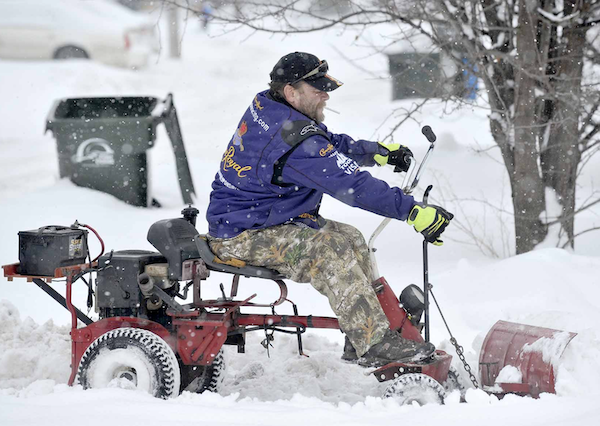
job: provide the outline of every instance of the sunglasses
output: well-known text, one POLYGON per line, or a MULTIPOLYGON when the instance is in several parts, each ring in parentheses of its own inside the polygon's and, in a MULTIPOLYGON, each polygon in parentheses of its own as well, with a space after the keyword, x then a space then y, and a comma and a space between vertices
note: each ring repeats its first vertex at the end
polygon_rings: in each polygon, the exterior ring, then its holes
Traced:
POLYGON ((322 60, 317 67, 306 74, 300 78, 288 84, 293 85, 299 82, 315 76, 318 77, 323 77, 328 71, 328 65, 326 60, 322 60))

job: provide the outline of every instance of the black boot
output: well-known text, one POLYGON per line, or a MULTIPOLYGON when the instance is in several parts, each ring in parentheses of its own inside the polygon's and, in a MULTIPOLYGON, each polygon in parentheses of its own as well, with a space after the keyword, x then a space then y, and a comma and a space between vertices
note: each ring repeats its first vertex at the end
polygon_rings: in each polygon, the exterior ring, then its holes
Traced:
POLYGON ((387 330, 382 341, 372 346, 358 361, 359 365, 366 366, 377 367, 394 362, 415 362, 420 361, 429 357, 434 353, 435 349, 434 345, 428 342, 419 343, 414 341, 403 338, 397 331, 387 330))
POLYGON ((346 335, 345 340, 344 350, 341 359, 345 361, 351 362, 355 362, 358 360, 358 356, 356 351, 352 344, 351 343, 348 337, 346 335))

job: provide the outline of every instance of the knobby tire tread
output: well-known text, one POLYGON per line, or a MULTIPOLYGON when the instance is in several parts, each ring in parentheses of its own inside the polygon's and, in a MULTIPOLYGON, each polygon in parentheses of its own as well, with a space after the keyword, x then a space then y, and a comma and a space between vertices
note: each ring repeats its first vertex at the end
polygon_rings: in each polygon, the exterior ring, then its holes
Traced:
POLYGON ((125 349, 129 347, 139 348, 150 363, 156 370, 157 376, 155 389, 148 389, 155 396, 165 399, 179 395, 179 366, 172 350, 164 340, 155 334, 147 330, 134 328, 119 328, 107 332, 98 338, 87 348, 82 357, 79 365, 76 380, 85 389, 89 389, 91 385, 88 380, 88 371, 94 360, 102 356, 102 349, 113 350, 117 348, 125 349))

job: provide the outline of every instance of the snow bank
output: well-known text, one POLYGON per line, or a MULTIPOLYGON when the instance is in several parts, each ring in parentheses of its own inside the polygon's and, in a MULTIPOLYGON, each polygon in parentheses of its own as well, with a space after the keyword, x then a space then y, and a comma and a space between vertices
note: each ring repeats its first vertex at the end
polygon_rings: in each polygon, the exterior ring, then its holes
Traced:
POLYGON ((0 300, 0 389, 11 389, 15 391, 25 388, 35 382, 42 381, 33 387, 45 387, 49 382, 67 383, 69 372, 71 346, 69 332, 69 328, 64 326, 60 327, 55 326, 51 320, 42 325, 37 324, 29 318, 22 320, 16 307, 7 300, 0 300))

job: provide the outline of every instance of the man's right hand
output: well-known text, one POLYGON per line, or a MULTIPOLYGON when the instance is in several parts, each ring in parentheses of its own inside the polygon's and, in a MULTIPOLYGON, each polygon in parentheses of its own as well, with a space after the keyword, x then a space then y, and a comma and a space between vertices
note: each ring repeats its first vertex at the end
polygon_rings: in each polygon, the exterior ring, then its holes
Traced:
POLYGON ((417 202, 410 212, 407 220, 408 224, 413 225, 416 231, 421 233, 428 242, 438 246, 443 245, 443 241, 439 239, 452 218, 455 216, 441 207, 433 205, 428 205, 417 202))
POLYGON ((378 154, 374 156, 375 161, 381 166, 388 164, 394 166, 394 172, 405 172, 409 169, 410 163, 409 157, 413 157, 411 150, 405 146, 396 143, 387 145, 380 142, 378 143, 388 151, 388 155, 380 155, 378 154))
POLYGON ((410 166, 410 158, 414 157, 411 150, 405 146, 400 145, 394 150, 390 150, 390 154, 388 156, 388 164, 395 166, 394 171, 397 172, 407 172, 410 166))

